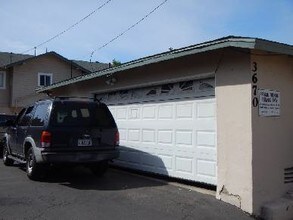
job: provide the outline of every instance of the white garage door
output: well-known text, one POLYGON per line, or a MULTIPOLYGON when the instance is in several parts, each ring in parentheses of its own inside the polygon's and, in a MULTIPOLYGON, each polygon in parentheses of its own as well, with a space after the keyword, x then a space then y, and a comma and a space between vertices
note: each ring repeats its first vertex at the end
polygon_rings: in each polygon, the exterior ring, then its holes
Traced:
POLYGON ((214 86, 214 79, 205 79, 207 80, 188 81, 140 89, 120 91, 102 95, 103 101, 107 103, 117 123, 120 134, 121 155, 119 159, 115 161, 117 165, 166 175, 179 178, 207 183, 216 185, 216 128, 214 86))

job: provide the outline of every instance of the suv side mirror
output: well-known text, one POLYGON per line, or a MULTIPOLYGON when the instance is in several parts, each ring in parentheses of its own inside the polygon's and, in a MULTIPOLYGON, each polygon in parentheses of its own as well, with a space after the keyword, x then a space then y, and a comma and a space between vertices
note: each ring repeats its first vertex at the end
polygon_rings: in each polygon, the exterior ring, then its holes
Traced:
POLYGON ((15 126, 15 124, 14 120, 8 120, 6 121, 4 126, 8 127, 15 126))

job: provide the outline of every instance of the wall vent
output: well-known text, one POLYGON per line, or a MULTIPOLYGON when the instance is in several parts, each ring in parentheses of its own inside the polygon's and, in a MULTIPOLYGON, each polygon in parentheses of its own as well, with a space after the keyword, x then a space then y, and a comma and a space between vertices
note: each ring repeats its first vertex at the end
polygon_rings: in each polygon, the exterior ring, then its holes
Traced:
POLYGON ((284 171, 284 182, 285 184, 289 183, 293 183, 293 167, 289 167, 291 168, 285 168, 284 171))

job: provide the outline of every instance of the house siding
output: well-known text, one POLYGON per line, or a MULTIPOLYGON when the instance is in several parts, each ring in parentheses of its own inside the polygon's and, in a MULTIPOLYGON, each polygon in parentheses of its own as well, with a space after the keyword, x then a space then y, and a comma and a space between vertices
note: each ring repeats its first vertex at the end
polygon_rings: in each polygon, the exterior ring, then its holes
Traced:
POLYGON ((11 114, 10 108, 8 107, 10 103, 10 87, 12 78, 10 73, 10 69, 9 71, 4 71, 4 70, 0 72, 5 72, 6 76, 6 84, 5 89, 0 89, 0 113, 11 114))
POLYGON ((74 77, 82 74, 81 70, 76 70, 76 68, 72 68, 72 74, 70 64, 67 63, 53 55, 49 55, 47 56, 41 56, 35 59, 32 59, 19 65, 14 66, 12 75, 13 79, 12 86, 12 92, 10 102, 10 107, 14 108, 20 108, 29 104, 35 101, 47 97, 43 94, 36 94, 35 91, 38 85, 38 73, 53 73, 53 83, 74 77))

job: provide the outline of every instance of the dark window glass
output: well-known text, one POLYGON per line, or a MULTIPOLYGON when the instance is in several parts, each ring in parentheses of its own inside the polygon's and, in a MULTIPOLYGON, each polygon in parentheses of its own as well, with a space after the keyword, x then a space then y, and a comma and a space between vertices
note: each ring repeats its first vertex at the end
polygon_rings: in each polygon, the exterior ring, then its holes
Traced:
POLYGON ((152 90, 148 91, 146 95, 149 96, 156 95, 157 92, 156 89, 150 89, 152 90))
POLYGON ((122 90, 124 91, 120 91, 119 95, 120 93, 120 98, 123 99, 124 99, 128 98, 129 94, 129 91, 127 90, 122 90))
POLYGON ((163 94, 167 94, 170 93, 171 90, 173 90, 174 84, 165 84, 167 85, 162 85, 161 89, 161 93, 163 94))
POLYGON ((87 127, 92 127, 111 128, 116 126, 113 117, 108 109, 105 104, 87 103, 59 102, 54 104, 52 118, 50 122, 52 126, 61 127, 65 127, 69 126, 76 127, 80 126, 87 127))
POLYGON ((40 85, 43 86, 45 85, 45 78, 44 77, 46 76, 42 75, 40 77, 40 85))
POLYGON ((51 77, 49 76, 45 76, 45 86, 49 86, 51 83, 51 77))
POLYGON ((200 82, 199 89, 200 90, 213 89, 214 87, 214 86, 208 83, 204 82, 200 82))
POLYGON ((32 117, 32 113, 31 115, 33 109, 32 105, 31 107, 28 107, 23 115, 20 119, 18 125, 21 126, 28 126, 30 121, 32 117))
POLYGON ((193 88, 193 81, 184 81, 186 82, 181 82, 180 81, 179 86, 182 91, 191 91, 193 88))
POLYGON ((34 114, 33 121, 32 119, 31 125, 34 126, 44 126, 44 123, 47 116, 48 112, 49 103, 43 103, 38 105, 34 114))
POLYGON ((117 96, 117 92, 110 92, 108 95, 108 99, 111 100, 115 100, 117 96))
POLYGON ((40 86, 47 86, 51 85, 51 76, 49 75, 40 75, 40 86))
POLYGON ((3 87, 1 88, 5 87, 5 76, 3 72, 1 72, 0 75, 0 87, 3 87))

